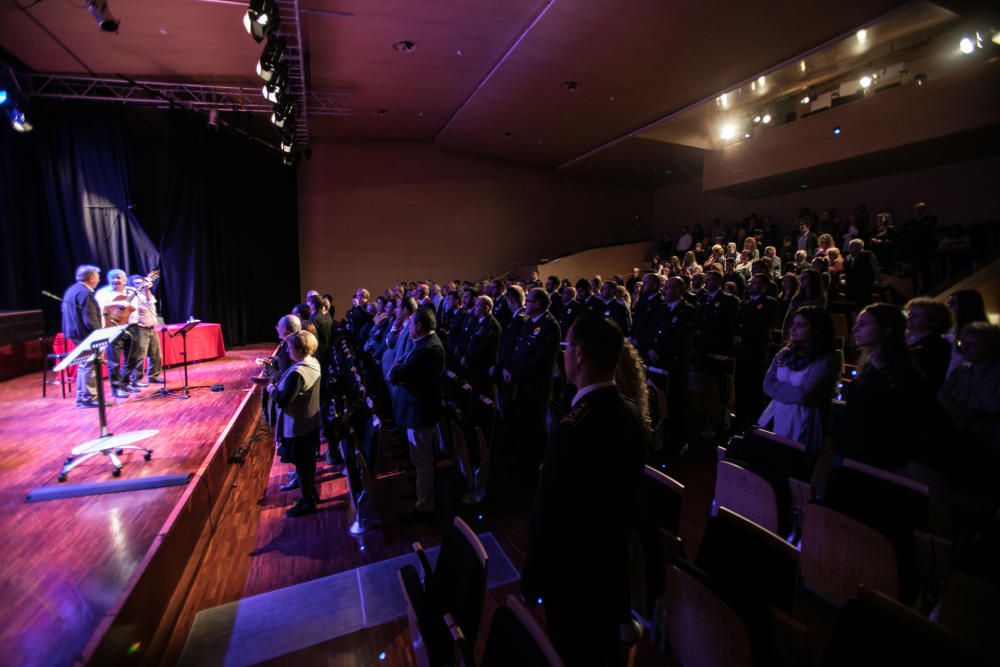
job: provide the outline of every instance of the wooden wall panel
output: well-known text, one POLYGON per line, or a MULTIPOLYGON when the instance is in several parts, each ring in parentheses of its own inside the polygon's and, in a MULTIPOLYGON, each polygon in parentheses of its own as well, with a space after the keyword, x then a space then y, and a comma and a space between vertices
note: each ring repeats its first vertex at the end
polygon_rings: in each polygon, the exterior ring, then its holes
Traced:
POLYGON ((540 258, 561 256, 584 248, 650 238, 653 191, 605 185, 566 182, 543 170, 453 153, 429 143, 356 143, 316 142, 312 159, 301 164, 299 180, 300 277, 303 290, 313 288, 333 293, 339 318, 349 308, 351 294, 361 285, 377 291, 401 280, 477 279, 515 264, 533 264, 540 258))

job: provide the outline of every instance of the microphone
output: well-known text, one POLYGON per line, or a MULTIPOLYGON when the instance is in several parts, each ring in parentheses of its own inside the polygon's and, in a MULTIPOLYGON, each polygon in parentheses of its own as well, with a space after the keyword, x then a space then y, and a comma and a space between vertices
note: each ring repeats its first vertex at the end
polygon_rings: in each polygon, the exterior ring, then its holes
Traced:
POLYGON ((41 290, 42 295, 61 302, 64 300, 62 298, 50 292, 45 290, 41 290))

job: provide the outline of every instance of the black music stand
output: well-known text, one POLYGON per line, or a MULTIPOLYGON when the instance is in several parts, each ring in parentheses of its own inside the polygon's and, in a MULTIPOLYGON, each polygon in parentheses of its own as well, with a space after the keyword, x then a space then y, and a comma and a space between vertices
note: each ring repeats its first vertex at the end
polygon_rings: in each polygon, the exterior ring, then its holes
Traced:
MULTIPOLYGON (((187 392, 188 388, 186 386, 176 391, 172 391, 168 388, 167 373, 167 366, 162 362, 166 348, 166 340, 168 335, 174 335, 169 333, 166 323, 161 326, 159 334, 161 339, 161 373, 163 382, 163 386, 151 394, 135 399, 137 402, 160 397, 170 397, 182 399, 187 399, 191 396, 186 393, 182 394, 177 392, 182 391, 187 392)), ((186 337, 184 350, 185 366, 185 386, 187 382, 186 367, 186 337)))
POLYGON ((78 465, 89 459, 102 454, 107 456, 113 467, 113 476, 120 476, 123 465, 118 456, 126 449, 136 449, 144 452, 144 460, 151 460, 153 449, 136 446, 132 443, 145 439, 157 434, 158 430, 147 430, 123 433, 115 435, 108 432, 106 416, 106 405, 103 387, 103 377, 104 355, 108 346, 124 332, 127 326, 115 326, 95 330, 55 368, 62 371, 69 366, 77 363, 88 353, 93 353, 97 387, 100 436, 74 447, 65 461, 58 477, 60 482, 66 481, 68 473, 78 465))
POLYGON ((188 363, 187 344, 186 339, 187 333, 201 323, 201 320, 189 318, 179 330, 170 334, 171 339, 179 335, 182 337, 182 350, 183 362, 182 362, 184 378, 184 386, 178 390, 186 395, 183 397, 188 399, 191 389, 205 388, 205 386, 189 386, 188 381, 188 363))

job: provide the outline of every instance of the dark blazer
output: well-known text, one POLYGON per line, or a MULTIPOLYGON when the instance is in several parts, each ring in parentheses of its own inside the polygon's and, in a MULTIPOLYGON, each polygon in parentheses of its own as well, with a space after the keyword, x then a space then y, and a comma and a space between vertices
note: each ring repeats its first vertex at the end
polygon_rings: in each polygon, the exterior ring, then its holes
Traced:
MULTIPOLYGON (((346 321, 347 327, 355 341, 359 344, 363 343, 363 339, 360 338, 361 331, 373 318, 363 306, 354 306, 348 312, 346 316, 346 321)), ((332 315, 331 317, 331 327, 332 325, 332 315)))
POLYGON ((488 377, 489 368, 496 364, 501 334, 501 327, 498 321, 491 315, 481 320, 474 317, 462 354, 465 361, 464 368, 471 379, 482 381, 488 377))
POLYGON ((705 354, 714 354, 729 355, 733 354, 732 338, 735 327, 736 317, 740 300, 720 289, 713 298, 706 291, 704 295, 699 309, 700 351, 705 354))
POLYGON ((689 367, 692 342, 697 328, 698 315, 697 308, 682 299, 671 309, 667 303, 662 306, 662 314, 653 338, 652 345, 658 359, 650 365, 676 373, 686 373, 689 367))
POLYGON ((599 300, 600 310, 604 317, 610 319, 615 322, 626 336, 630 335, 632 324, 632 318, 628 307, 613 298, 610 302, 606 303, 599 300))
POLYGON ((586 394, 561 421, 548 445, 528 522, 526 559, 521 582, 527 599, 559 600, 564 608, 567 599, 581 602, 578 612, 608 614, 608 622, 616 623, 623 590, 627 590, 630 519, 637 507, 637 492, 643 472, 646 430, 636 404, 621 395, 616 387, 606 387, 586 394), (602 502, 593 503, 593 464, 601 463, 602 502))
POLYGON ((504 367, 511 372, 512 380, 518 387, 518 397, 549 401, 553 380, 553 368, 560 346, 561 334, 558 323, 547 310, 536 322, 525 319, 509 362, 504 367))
POLYGON ((415 341, 409 352, 390 370, 389 379, 395 387, 392 398, 394 419, 399 426, 405 428, 424 428, 436 425, 441 411, 441 378, 444 368, 445 355, 443 347, 435 332, 415 341))
POLYGON ((498 370, 497 375, 499 375, 499 369, 506 367, 509 363, 515 349, 520 332, 525 320, 524 310, 522 308, 516 317, 514 317, 510 320, 508 325, 503 327, 498 355, 498 370))
POLYGON ((81 282, 77 282, 70 286, 64 293, 62 307, 62 331, 65 338, 77 342, 83 340, 93 331, 101 327, 101 319, 100 310, 93 293, 88 286, 81 282))
POLYGON ((632 336, 638 350, 643 358, 647 358, 648 352, 652 347, 658 329, 662 321, 665 302, 663 295, 658 292, 649 297, 640 297, 635 305, 632 324, 632 336))
POLYGON ((738 357, 749 359, 751 356, 766 366, 772 330, 774 328, 778 303, 773 297, 764 296, 755 301, 749 298, 740 303, 737 314, 734 335, 740 337, 742 345, 735 351, 738 357))
POLYGON ((582 313, 585 307, 581 301, 575 299, 570 302, 563 305, 562 311, 558 319, 563 339, 567 334, 569 329, 578 316, 582 313))

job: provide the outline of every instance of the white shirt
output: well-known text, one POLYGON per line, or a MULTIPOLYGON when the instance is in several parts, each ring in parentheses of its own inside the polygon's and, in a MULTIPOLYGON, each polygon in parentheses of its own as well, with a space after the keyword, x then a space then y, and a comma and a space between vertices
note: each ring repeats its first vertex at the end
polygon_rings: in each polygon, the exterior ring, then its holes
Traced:
POLYGON ((102 312, 103 317, 105 309, 113 304, 119 306, 131 306, 136 309, 129 314, 127 324, 136 324, 139 322, 138 301, 138 295, 127 289, 121 292, 116 291, 110 286, 106 286, 96 291, 95 298, 102 312), (115 300, 120 296, 125 296, 125 299, 115 300))
POLYGON ((151 292, 147 300, 144 292, 138 292, 138 323, 140 327, 147 328, 155 327, 157 323, 156 302, 155 296, 151 292))
POLYGON ((576 406, 576 405, 584 396, 597 390, 616 385, 615 380, 609 380, 609 381, 594 383, 579 389, 574 396, 571 403, 571 408, 576 406))

